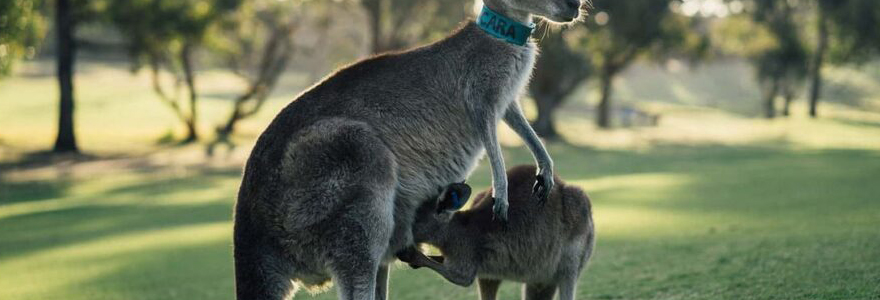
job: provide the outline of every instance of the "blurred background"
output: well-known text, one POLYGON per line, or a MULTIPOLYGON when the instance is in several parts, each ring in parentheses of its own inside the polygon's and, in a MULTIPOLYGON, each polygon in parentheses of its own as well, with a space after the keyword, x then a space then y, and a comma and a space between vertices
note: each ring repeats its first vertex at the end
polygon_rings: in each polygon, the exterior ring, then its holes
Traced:
MULTIPOLYGON (((880 86, 880 0, 594 0, 583 23, 561 26, 541 23, 533 36, 542 49, 532 81, 521 101, 537 132, 546 139, 560 176, 591 194, 598 235, 596 255, 580 280, 580 299, 880 299, 880 86)), ((372 54, 409 48, 439 40, 472 16, 481 3, 464 0, 5 0, 0 1, 0 275, 0 299, 232 299, 231 212, 244 161, 257 137, 282 107, 333 70, 372 54)), ((475 288, 456 288, 431 272, 399 266, 392 273, 390 297, 397 299, 476 299, 475 288)), ((500 132, 508 166, 533 162, 518 137, 505 127, 500 132)), ((469 182, 480 190, 489 186, 489 169, 482 163, 469 182)), ((502 298, 518 297, 518 285, 502 285, 502 298)), ((296 298, 336 299, 335 291, 312 296, 301 292, 296 298)))

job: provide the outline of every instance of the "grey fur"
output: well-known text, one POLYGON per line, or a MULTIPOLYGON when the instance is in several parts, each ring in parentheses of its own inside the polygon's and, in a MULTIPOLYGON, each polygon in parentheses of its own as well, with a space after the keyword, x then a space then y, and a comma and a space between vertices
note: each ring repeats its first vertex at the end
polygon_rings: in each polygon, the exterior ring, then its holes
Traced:
MULTIPOLYGON (((515 46, 490 36, 470 22, 450 37, 433 44, 405 52, 375 56, 342 69, 306 91, 280 112, 259 138, 247 162, 235 209, 234 250, 237 299, 284 299, 301 287, 314 291, 326 287, 332 277, 338 283, 340 299, 384 299, 388 264, 397 252, 412 244, 411 227, 417 207, 449 182, 461 182, 469 175, 486 149, 493 172, 493 186, 498 189, 496 211, 503 219, 507 213, 506 181, 503 161, 496 136, 496 125, 502 117, 521 135, 532 150, 541 169, 536 191, 544 194, 553 186, 552 161, 540 141, 526 122, 515 100, 526 84, 535 59, 536 46, 531 42, 524 46, 515 46)), ((574 0, 487 0, 486 4, 497 11, 528 21, 533 13, 559 20, 574 0)))
POLYGON ((471 209, 454 213, 437 212, 436 207, 449 199, 443 196, 434 203, 429 202, 420 207, 413 228, 415 241, 427 243, 437 247, 444 256, 428 258, 413 247, 401 252, 399 258, 417 267, 425 266, 435 270, 449 281, 467 287, 478 277, 481 300, 494 300, 502 279, 523 282, 523 299, 551 299, 558 289, 561 300, 575 300, 577 279, 592 254, 595 242, 595 235, 590 200, 582 190, 574 186, 569 186, 557 178, 557 184, 550 192, 550 198, 543 204, 534 202, 530 191, 532 175, 535 171, 534 166, 519 166, 507 172, 510 183, 510 222, 503 226, 492 221, 492 199, 487 191, 476 196, 471 209))

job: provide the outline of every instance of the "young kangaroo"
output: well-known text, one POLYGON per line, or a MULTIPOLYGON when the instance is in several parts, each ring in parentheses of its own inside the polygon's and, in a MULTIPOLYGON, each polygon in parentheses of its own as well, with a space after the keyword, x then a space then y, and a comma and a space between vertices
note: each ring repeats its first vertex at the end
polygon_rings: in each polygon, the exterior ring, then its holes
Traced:
POLYGON ((537 199, 545 199, 553 186, 552 160, 523 115, 516 99, 529 79, 536 53, 536 45, 528 39, 533 14, 559 22, 570 22, 579 16, 580 0, 485 0, 485 13, 442 41, 409 51, 376 56, 343 68, 303 93, 280 112, 260 136, 247 162, 235 209, 234 224, 234 252, 237 299, 285 299, 299 287, 318 289, 332 278, 339 284, 339 299, 385 299, 389 263, 394 260, 394 254, 412 244, 411 227, 418 206, 450 182, 462 182, 486 151, 491 166, 497 219, 507 218, 507 184, 501 152, 496 136, 497 123, 502 119, 522 137, 541 168, 531 175, 537 199))
MULTIPOLYGON (((575 298, 576 285, 580 272, 592 254, 595 236, 590 201, 586 194, 579 188, 567 185, 557 178, 556 185, 550 192, 549 199, 544 204, 533 202, 530 187, 535 168, 531 166, 519 166, 508 171, 510 206, 509 221, 506 225, 492 222, 492 199, 487 191, 476 196, 472 208, 452 214, 447 210, 438 210, 437 206, 449 206, 444 203, 454 199, 448 195, 460 194, 468 195, 469 191, 445 192, 435 201, 426 203, 418 209, 417 221, 413 225, 415 241, 435 245, 442 253, 441 257, 428 258, 414 247, 406 249, 399 254, 399 258, 415 267, 425 266, 434 270, 456 285, 469 286, 477 276, 482 300, 495 299, 501 280, 511 280, 525 283, 523 299, 552 299, 558 288, 561 300, 570 300, 575 298)), ((461 189, 461 186, 451 185, 448 189, 461 189)))

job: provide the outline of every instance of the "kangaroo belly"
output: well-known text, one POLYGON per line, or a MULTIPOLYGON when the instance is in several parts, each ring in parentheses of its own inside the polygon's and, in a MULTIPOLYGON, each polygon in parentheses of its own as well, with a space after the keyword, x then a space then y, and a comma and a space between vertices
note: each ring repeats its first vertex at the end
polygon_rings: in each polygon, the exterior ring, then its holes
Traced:
POLYGON ((413 157, 407 158, 400 158, 399 163, 398 184, 398 197, 404 200, 420 203, 426 200, 431 199, 439 193, 438 189, 451 183, 464 181, 477 165, 478 161, 484 152, 483 147, 474 145, 467 147, 459 145, 445 151, 423 152, 424 158, 413 157))

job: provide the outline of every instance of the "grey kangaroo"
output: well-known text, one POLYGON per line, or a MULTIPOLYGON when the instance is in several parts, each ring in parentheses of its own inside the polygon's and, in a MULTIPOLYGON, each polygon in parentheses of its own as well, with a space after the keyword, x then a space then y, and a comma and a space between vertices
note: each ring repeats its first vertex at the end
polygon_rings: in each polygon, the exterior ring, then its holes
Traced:
POLYGON ((582 190, 574 186, 568 186, 558 178, 546 202, 542 204, 533 201, 530 190, 532 177, 536 168, 532 166, 519 166, 508 171, 510 203, 509 222, 505 225, 492 221, 492 199, 488 191, 476 195, 472 208, 452 214, 449 210, 437 208, 450 206, 444 202, 462 202, 451 195, 469 195, 468 187, 457 184, 452 185, 435 201, 425 203, 418 209, 417 220, 413 225, 415 241, 434 245, 441 251, 442 256, 427 257, 414 247, 408 248, 399 254, 400 259, 416 267, 424 266, 433 269, 453 283, 464 286, 472 284, 475 277, 479 277, 478 283, 481 300, 495 299, 501 280, 524 282, 523 299, 552 299, 558 288, 561 300, 575 299, 576 283, 583 267, 591 257, 595 242, 595 235, 590 200, 582 190))
POLYGON ((318 291, 332 279, 338 284, 339 299, 386 299, 388 265, 399 251, 412 244, 411 227, 418 206, 451 182, 462 182, 486 152, 491 165, 496 217, 503 221, 507 215, 507 181, 501 152, 496 136, 497 123, 502 119, 522 137, 540 166, 532 178, 537 199, 545 199, 553 185, 553 161, 523 115, 516 100, 529 79, 537 50, 535 44, 527 39, 533 14, 558 22, 571 22, 579 16, 580 0, 484 0, 494 14, 468 23, 443 41, 409 51, 375 56, 342 69, 304 92, 280 112, 260 136, 246 164, 234 215, 234 240, 236 299, 285 299, 301 287, 318 291))

